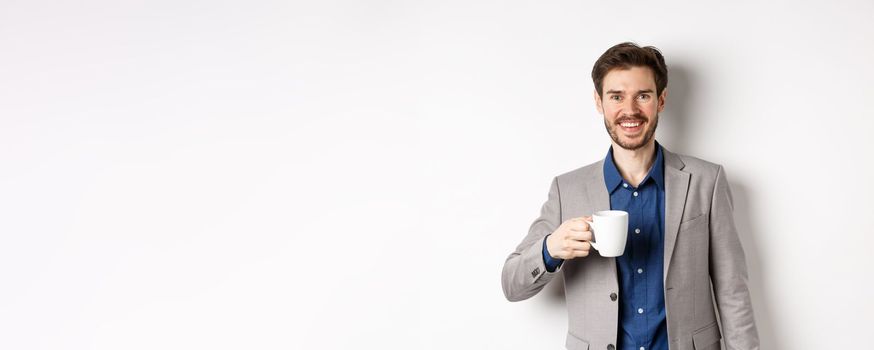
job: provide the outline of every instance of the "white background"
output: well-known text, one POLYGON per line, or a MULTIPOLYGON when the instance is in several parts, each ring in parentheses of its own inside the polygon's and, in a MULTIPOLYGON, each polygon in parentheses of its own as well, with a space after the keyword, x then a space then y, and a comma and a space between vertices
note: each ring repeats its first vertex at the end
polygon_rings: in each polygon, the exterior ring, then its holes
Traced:
POLYGON ((748 260, 753 301, 764 349, 842 349, 867 347, 874 322, 872 236, 874 92, 874 5, 869 1, 717 3, 684 2, 334 1, 1 1, 0 11, 0 349, 561 349, 568 321, 559 281, 525 302, 509 303, 499 285, 502 264, 538 215, 553 176, 601 159, 610 143, 592 100, 591 68, 597 57, 613 44, 629 40, 662 49, 670 69, 669 96, 657 137, 667 148, 725 165, 734 192, 737 219, 748 260))

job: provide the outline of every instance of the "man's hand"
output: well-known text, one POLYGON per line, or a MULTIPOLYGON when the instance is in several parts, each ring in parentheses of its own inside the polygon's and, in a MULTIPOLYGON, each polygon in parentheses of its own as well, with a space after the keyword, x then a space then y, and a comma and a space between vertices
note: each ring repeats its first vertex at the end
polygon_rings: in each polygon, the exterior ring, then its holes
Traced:
POLYGON ((552 234, 548 236, 546 243, 548 252, 551 257, 561 259, 567 260, 575 258, 588 256, 592 245, 588 242, 594 237, 586 221, 591 221, 591 216, 569 219, 560 225, 552 234))

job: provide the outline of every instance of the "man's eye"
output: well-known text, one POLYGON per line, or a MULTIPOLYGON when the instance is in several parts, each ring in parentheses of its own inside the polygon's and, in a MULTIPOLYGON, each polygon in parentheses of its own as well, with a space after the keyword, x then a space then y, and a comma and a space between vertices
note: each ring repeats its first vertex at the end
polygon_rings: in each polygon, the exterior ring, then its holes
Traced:
POLYGON ((611 95, 610 99, 617 101, 621 99, 621 97, 617 95, 611 95))
POLYGON ((641 95, 638 97, 642 100, 647 100, 651 97, 648 95, 641 95))

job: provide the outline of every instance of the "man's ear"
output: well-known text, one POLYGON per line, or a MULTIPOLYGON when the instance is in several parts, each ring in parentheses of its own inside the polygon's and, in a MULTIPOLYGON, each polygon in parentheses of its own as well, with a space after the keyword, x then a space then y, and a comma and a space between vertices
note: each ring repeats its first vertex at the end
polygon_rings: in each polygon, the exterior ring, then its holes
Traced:
POLYGON ((659 98, 658 105, 658 112, 662 112, 665 106, 666 101, 668 93, 668 91, 666 87, 662 92, 659 98))
POLYGON ((593 90, 593 97, 595 101, 596 107, 599 113, 599 114, 603 115, 604 113, 601 102, 601 98, 598 93, 597 90, 593 90))

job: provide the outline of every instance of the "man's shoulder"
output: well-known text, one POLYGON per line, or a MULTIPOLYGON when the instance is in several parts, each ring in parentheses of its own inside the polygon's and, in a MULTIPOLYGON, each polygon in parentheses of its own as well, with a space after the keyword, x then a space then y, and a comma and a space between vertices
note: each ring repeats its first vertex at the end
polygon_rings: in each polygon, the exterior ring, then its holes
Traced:
POLYGON ((585 180, 590 179, 594 176, 597 177, 602 177, 604 160, 600 158, 600 160, 578 168, 562 173, 556 176, 558 183, 583 183, 585 180))

